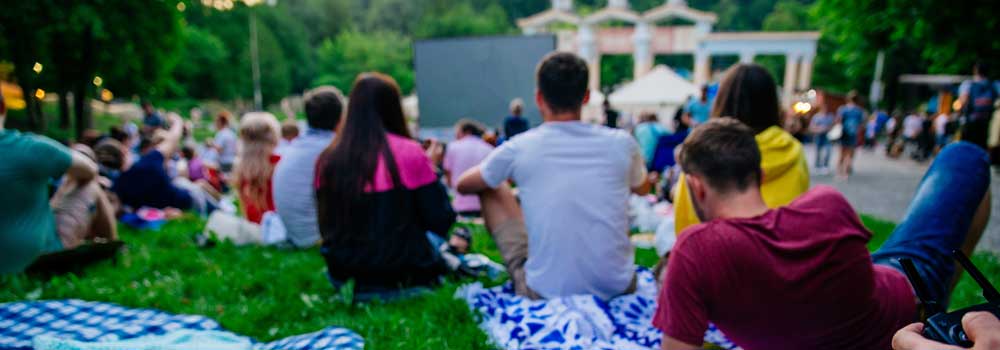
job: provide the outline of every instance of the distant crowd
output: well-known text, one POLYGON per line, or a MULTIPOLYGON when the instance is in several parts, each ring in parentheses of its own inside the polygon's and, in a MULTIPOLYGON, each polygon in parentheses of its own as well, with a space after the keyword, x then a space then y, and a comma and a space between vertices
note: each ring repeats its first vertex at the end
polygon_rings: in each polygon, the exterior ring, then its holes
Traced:
MULTIPOLYGON (((951 250, 972 251, 988 220, 990 172, 979 129, 993 111, 980 110, 978 81, 963 95, 974 107, 959 128, 966 142, 942 143, 902 222, 878 251, 870 254, 866 246, 872 237, 844 196, 828 186, 811 187, 803 144, 784 128, 777 86, 765 67, 739 63, 726 71, 711 103, 706 90, 674 117, 669 133, 654 114, 644 114, 631 132, 581 121, 581 109, 589 100, 587 63, 572 53, 552 53, 537 64, 535 102, 544 122, 532 128, 521 115, 524 101, 514 101, 497 142, 486 142, 487 128, 469 119, 457 123, 454 142, 418 141, 408 128, 397 82, 382 73, 359 74, 347 99, 334 87, 322 86, 304 95, 305 128, 263 112, 246 113, 238 119, 224 112, 214 117, 215 136, 203 145, 192 142, 191 124, 172 112, 163 117, 147 102, 142 126, 115 128, 66 146, 41 136, 0 128, 0 191, 9 197, 0 203, 0 273, 18 273, 42 254, 72 249, 88 243, 117 240, 116 217, 153 207, 171 216, 187 211, 206 215, 209 235, 241 244, 271 244, 293 249, 317 247, 332 286, 351 285, 360 298, 400 299, 426 292, 448 275, 468 270, 472 235, 454 224, 463 217, 480 217, 499 250, 516 294, 533 300, 584 294, 607 300, 637 290, 635 250, 629 239, 629 195, 656 192, 674 202, 677 242, 661 262, 659 306, 652 323, 663 332, 663 349, 698 349, 711 322, 743 349, 935 349, 948 347, 922 337, 918 304, 898 258, 912 258, 937 304, 947 305, 956 276, 951 250)), ((839 126, 842 149, 838 172, 850 174, 852 149, 865 134, 865 112, 850 101, 833 115, 826 112, 813 120, 812 133, 829 136, 839 126)), ((969 313, 962 324, 978 350, 993 348, 1000 342, 1000 321, 988 313, 969 313)), ((913 137, 902 120, 903 138, 913 137)))

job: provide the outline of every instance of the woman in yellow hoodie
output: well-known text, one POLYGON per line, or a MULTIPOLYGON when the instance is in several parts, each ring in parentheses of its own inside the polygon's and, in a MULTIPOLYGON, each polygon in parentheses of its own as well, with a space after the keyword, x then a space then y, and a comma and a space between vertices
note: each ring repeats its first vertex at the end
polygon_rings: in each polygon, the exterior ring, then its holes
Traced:
MULTIPOLYGON (((727 70, 721 83, 711 113, 711 118, 731 117, 739 120, 753 129, 756 133, 756 140, 762 156, 761 165, 764 174, 761 191, 767 205, 772 208, 788 204, 809 188, 809 176, 807 164, 801 143, 781 128, 781 110, 779 104, 776 85, 773 78, 764 67, 754 64, 738 64, 727 70)), ((692 203, 684 174, 677 183, 675 203, 675 233, 679 236, 684 229, 700 222, 692 203)))

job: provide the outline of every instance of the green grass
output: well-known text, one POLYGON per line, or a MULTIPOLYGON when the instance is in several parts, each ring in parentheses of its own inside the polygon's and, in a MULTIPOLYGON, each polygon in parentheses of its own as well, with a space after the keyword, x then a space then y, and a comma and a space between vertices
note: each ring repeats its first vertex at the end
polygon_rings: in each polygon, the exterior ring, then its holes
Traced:
MULTIPOLYGON (((450 280, 432 294, 410 300, 390 303, 351 304, 348 290, 334 290, 324 276, 325 266, 317 250, 290 251, 264 247, 238 247, 225 243, 212 248, 198 248, 191 237, 201 230, 202 220, 190 216, 170 223, 157 231, 136 231, 122 227, 121 236, 129 245, 115 263, 105 262, 89 268, 83 275, 68 275, 44 280, 21 275, 0 277, 0 302, 30 299, 49 299, 72 298, 119 303, 126 306, 155 308, 175 313, 200 314, 216 319, 229 330, 265 341, 318 330, 331 325, 345 326, 356 331, 366 339, 367 349, 492 349, 485 335, 477 328, 475 318, 463 302, 453 298, 454 289, 470 280, 450 280)), ((966 275, 953 296, 953 307, 977 304, 982 300, 974 284, 966 275)), ((499 253, 481 226, 472 226, 475 239, 473 249, 499 261, 499 253)), ((991 254, 977 254, 974 259, 988 277, 1000 276, 1000 261, 991 254)), ((864 223, 876 233, 873 242, 880 244, 893 228, 892 223, 864 217, 864 223)), ((638 264, 649 266, 655 264, 657 257, 653 250, 638 250, 636 257, 638 264)), ((493 286, 500 281, 482 281, 493 286)))

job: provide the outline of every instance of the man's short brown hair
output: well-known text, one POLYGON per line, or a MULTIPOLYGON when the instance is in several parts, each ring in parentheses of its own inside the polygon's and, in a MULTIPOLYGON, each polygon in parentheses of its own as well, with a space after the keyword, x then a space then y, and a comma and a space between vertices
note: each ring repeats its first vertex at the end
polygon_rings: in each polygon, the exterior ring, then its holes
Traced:
POLYGON ((536 70, 536 84, 544 100, 549 106, 553 113, 570 112, 577 112, 581 109, 588 90, 589 72, 587 64, 583 59, 573 53, 563 52, 554 52, 545 56, 539 64, 536 70))
POLYGON ((761 157, 753 130, 744 124, 733 118, 716 118, 694 129, 682 145, 679 157, 680 164, 684 172, 703 178, 713 190, 725 193, 732 191, 741 192, 752 186, 759 186, 761 179, 760 163, 761 157))

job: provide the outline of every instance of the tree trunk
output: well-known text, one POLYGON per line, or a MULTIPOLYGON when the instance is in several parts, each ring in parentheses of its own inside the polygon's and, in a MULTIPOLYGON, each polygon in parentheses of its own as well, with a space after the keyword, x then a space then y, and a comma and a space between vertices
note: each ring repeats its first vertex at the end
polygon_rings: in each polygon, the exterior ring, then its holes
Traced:
POLYGON ((44 134, 46 130, 46 120, 43 109, 43 100, 37 100, 34 106, 35 110, 33 124, 33 128, 37 133, 44 134))
POLYGON ((64 130, 70 128, 70 110, 68 92, 68 88, 58 92, 59 112, 59 128, 64 130))
POLYGON ((83 30, 81 45, 83 49, 82 58, 80 64, 81 74, 77 76, 73 86, 73 94, 75 118, 76 123, 75 128, 75 135, 77 139, 81 138, 85 130, 92 128, 92 121, 90 107, 88 100, 89 93, 92 89, 91 82, 91 78, 95 70, 94 64, 93 31, 93 27, 89 26, 83 30))

